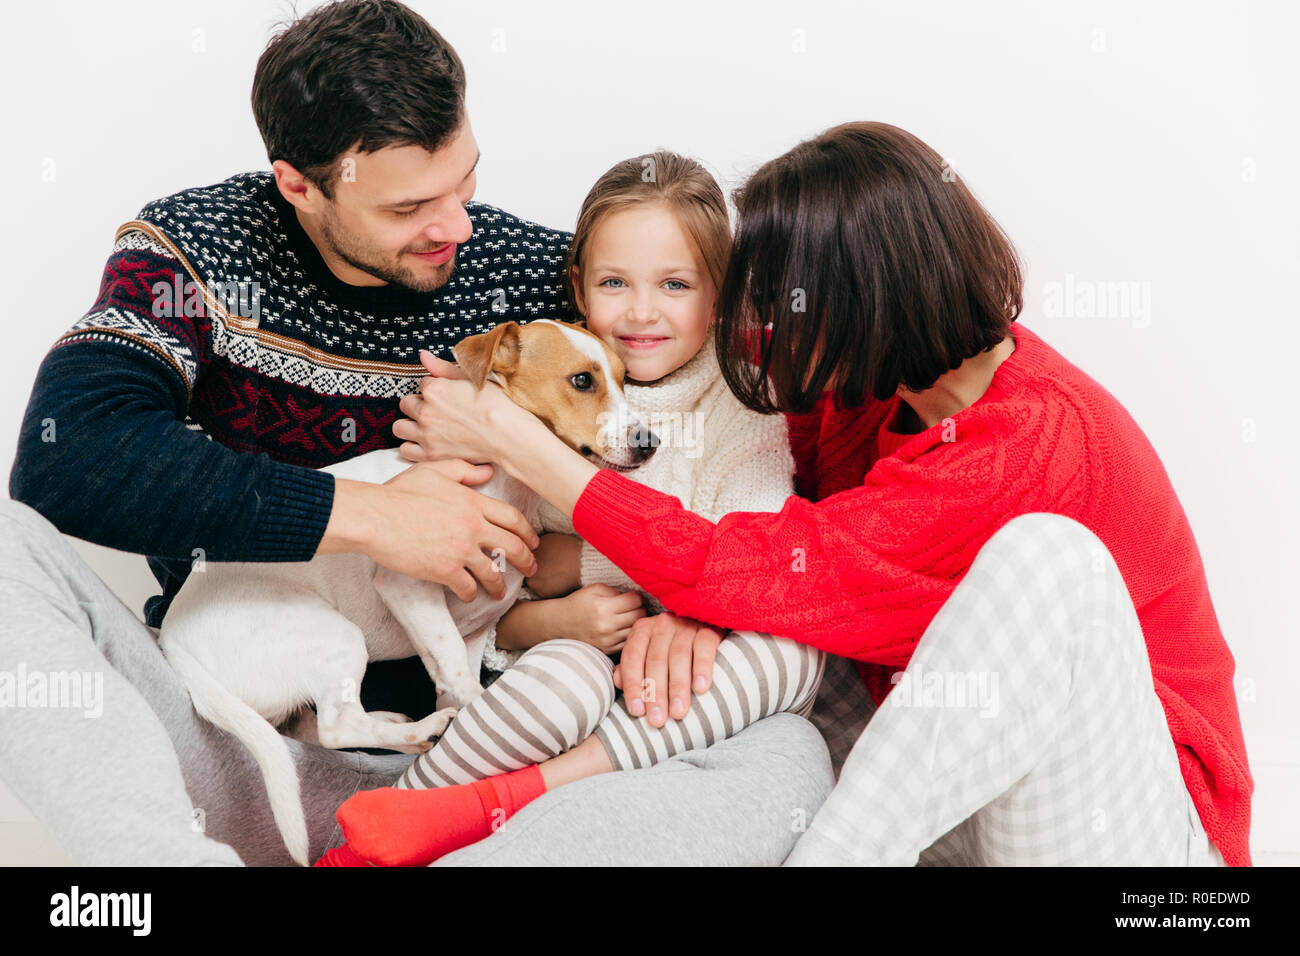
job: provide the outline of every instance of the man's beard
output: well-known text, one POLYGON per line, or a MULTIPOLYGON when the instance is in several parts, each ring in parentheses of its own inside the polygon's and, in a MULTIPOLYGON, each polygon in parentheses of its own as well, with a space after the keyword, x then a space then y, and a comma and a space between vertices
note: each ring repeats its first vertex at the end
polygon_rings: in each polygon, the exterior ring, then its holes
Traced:
MULTIPOLYGON (((354 235, 336 228, 331 216, 327 213, 321 217, 322 237, 335 255, 353 267, 384 281, 420 292, 434 292, 449 281, 456 263, 456 253, 450 260, 440 265, 432 276, 420 274, 402 265, 395 256, 390 260, 385 253, 359 239, 354 235)), ((428 250, 406 250, 411 251, 432 251, 428 250)))

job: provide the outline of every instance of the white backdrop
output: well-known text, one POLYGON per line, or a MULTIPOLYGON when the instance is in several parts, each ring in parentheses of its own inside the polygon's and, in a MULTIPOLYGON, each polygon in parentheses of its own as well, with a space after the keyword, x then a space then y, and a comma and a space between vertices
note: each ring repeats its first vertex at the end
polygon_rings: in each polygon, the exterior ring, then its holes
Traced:
MULTIPOLYGON (((663 147, 701 158, 730 189, 759 164, 835 123, 873 118, 906 127, 942 153, 1012 235, 1028 267, 1024 321, 1116 395, 1144 428, 1166 465, 1194 529, 1224 633, 1238 663, 1238 692, 1256 789, 1255 851, 1300 852, 1300 826, 1292 811, 1300 792, 1300 648, 1293 594, 1298 517, 1292 371, 1300 348, 1294 281, 1300 250, 1300 146, 1295 103, 1300 77, 1291 48, 1300 17, 1286 2, 921 3, 745 2, 416 2, 412 3, 454 46, 467 66, 469 112, 482 153, 477 197, 544 224, 570 229, 590 183, 614 161, 663 147), (1106 300, 1107 290, 1131 292, 1126 303, 1106 300), (1080 296, 1101 294, 1091 310, 1080 296)), ((266 0, 12 4, 0 40, 7 147, 0 154, 0 192, 7 227, 0 236, 6 295, 0 407, 0 465, 6 478, 34 373, 47 347, 92 304, 115 227, 153 198, 268 164, 248 106, 254 63, 287 5, 266 0)), ((137 613, 154 586, 142 559, 77 542, 78 548, 137 613)), ((0 821, 25 820, 22 809, 0 793, 0 821)))

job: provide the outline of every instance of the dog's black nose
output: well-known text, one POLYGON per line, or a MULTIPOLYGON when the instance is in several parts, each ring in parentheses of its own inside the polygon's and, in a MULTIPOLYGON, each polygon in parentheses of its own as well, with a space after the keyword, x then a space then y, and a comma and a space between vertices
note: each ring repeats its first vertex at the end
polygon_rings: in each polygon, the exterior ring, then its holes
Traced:
POLYGON ((653 456, 660 442, 657 436, 648 428, 644 426, 636 426, 629 435, 629 443, 635 455, 639 460, 644 461, 653 456))

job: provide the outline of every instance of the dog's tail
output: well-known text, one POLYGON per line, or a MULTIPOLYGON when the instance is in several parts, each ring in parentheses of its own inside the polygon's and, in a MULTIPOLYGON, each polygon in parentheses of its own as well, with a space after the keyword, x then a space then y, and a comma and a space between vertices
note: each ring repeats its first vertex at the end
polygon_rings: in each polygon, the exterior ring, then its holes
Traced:
POLYGON ((262 773, 274 819, 291 856, 300 866, 308 866, 308 833, 302 806, 297 771, 286 743, 275 727, 246 703, 218 682, 197 659, 177 643, 166 642, 162 648, 170 664, 181 677, 190 693, 195 709, 203 718, 239 739, 251 752, 262 773))

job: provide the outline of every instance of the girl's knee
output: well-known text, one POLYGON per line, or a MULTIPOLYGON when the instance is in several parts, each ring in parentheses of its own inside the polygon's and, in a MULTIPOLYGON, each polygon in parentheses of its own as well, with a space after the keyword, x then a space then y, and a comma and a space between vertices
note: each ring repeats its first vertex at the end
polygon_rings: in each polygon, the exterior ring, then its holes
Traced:
POLYGON ((747 650, 761 649, 765 654, 791 661, 804 660, 815 663, 820 662, 824 657, 824 652, 814 646, 800 642, 791 638, 753 631, 733 631, 728 634, 719 647, 719 653, 723 653, 723 648, 730 644, 733 650, 743 653, 747 650))
POLYGON ((614 704, 613 664, 608 656, 591 645, 571 639, 556 639, 536 645, 523 654, 503 677, 515 671, 517 677, 527 677, 529 702, 543 712, 566 712, 571 714, 580 736, 569 745, 585 739, 614 704))
POLYGON ((774 683, 763 683, 775 696, 778 688, 786 688, 783 699, 767 701, 761 709, 766 713, 775 713, 783 709, 806 717, 812 708, 825 669, 825 654, 820 649, 787 637, 751 631, 737 631, 729 634, 719 647, 718 656, 727 659, 732 667, 755 671, 759 675, 770 669, 778 678, 774 683))
POLYGON ((520 656, 518 663, 528 660, 536 661, 542 658, 553 660, 570 667, 579 666, 612 674, 614 665, 609 656, 590 644, 577 640, 565 638, 558 638, 541 642, 530 648, 520 656))

